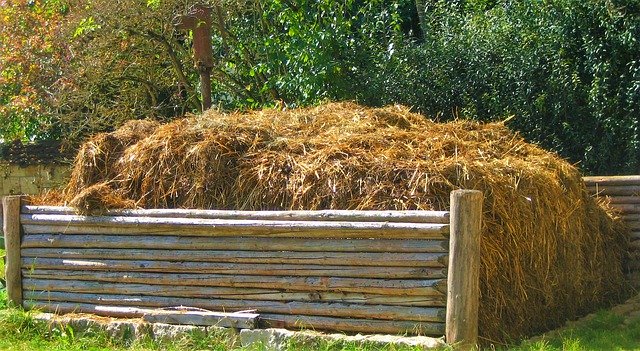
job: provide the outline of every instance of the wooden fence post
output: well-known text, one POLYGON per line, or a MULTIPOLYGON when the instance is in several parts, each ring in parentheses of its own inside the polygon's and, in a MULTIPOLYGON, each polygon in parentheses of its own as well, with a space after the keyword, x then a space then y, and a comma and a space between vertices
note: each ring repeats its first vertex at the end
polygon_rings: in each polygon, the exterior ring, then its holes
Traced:
POLYGON ((481 191, 474 190, 456 190, 451 193, 450 202, 451 206, 450 227, 450 244, 447 293, 446 328, 446 341, 457 349, 467 350, 476 348, 478 337, 479 278, 480 252, 480 240, 483 196, 481 191))
POLYGON ((6 285, 9 301, 18 306, 22 306, 22 289, 21 266, 21 235, 20 220, 21 196, 6 196, 2 199, 3 211, 3 229, 5 238, 6 260, 5 273, 6 285))

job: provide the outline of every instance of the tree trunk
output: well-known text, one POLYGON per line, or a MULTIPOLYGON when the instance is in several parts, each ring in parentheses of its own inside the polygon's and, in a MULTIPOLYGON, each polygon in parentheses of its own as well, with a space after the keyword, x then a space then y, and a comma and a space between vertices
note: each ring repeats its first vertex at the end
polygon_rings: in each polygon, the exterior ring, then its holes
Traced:
POLYGON ((426 16, 425 12, 426 8, 426 2, 423 0, 415 0, 415 3, 418 16, 419 20, 419 26, 423 36, 426 34, 426 16))

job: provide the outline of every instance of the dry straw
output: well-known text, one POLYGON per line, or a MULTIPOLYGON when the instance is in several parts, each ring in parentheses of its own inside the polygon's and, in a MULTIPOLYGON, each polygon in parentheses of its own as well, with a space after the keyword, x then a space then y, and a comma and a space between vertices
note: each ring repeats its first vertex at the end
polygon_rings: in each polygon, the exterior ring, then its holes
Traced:
POLYGON ((544 331, 621 298, 624 290, 623 261, 627 243, 624 231, 587 193, 578 169, 555 155, 527 142, 500 123, 484 124, 462 121, 438 124, 398 106, 374 109, 350 103, 333 103, 314 108, 283 111, 274 109, 244 114, 223 114, 215 112, 158 126, 150 122, 132 122, 114 133, 98 135, 86 143, 79 153, 69 186, 65 190, 65 202, 78 204, 83 212, 126 204, 150 208, 193 208, 259 210, 288 209, 448 209, 449 191, 461 188, 482 190, 485 195, 482 239, 480 335, 488 340, 503 341, 544 331), (115 193, 105 197, 105 187, 111 188, 115 193))

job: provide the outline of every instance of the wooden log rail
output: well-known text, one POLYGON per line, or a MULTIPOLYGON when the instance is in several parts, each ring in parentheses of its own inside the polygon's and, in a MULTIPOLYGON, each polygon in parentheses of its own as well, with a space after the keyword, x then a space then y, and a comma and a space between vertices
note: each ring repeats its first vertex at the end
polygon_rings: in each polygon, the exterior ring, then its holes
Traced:
MULTIPOLYGON (((482 197, 481 192, 460 190, 452 193, 452 211, 229 211, 207 210, 112 210, 101 216, 79 216, 69 208, 21 204, 20 197, 4 197, 3 215, 7 252, 7 287, 10 300, 16 305, 56 312, 82 312, 115 316, 141 316, 151 309, 175 306, 189 306, 216 312, 257 311, 259 327, 306 328, 352 332, 447 336, 448 341, 462 348, 469 348, 477 344, 479 246, 482 197)), ((228 321, 230 317, 214 315, 219 320, 228 321)))
POLYGON ((589 192, 595 196, 606 198, 614 209, 618 210, 622 219, 630 230, 630 252, 628 266, 628 278, 633 285, 640 287, 640 175, 630 175, 628 176, 600 176, 584 177, 585 183, 589 192))

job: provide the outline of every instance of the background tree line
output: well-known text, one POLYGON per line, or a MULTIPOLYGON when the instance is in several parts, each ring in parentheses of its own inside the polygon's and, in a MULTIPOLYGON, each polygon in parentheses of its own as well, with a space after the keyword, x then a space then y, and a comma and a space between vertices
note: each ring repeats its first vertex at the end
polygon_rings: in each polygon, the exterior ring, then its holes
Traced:
MULTIPOLYGON (((640 173, 640 0, 462 0, 452 1, 374 0, 229 0, 206 2, 214 9, 212 38, 215 60, 212 89, 214 104, 223 109, 257 108, 276 105, 296 106, 315 104, 327 100, 355 100, 366 105, 403 104, 440 121, 458 117, 485 121, 510 119, 509 125, 530 140, 555 151, 594 174, 640 173)), ((183 0, 92 0, 0 0, 0 135, 5 140, 60 139, 78 141, 90 133, 112 129, 127 119, 153 118, 166 121, 198 110, 198 76, 191 59, 190 34, 174 29, 175 16, 186 13, 195 2, 183 0)))

